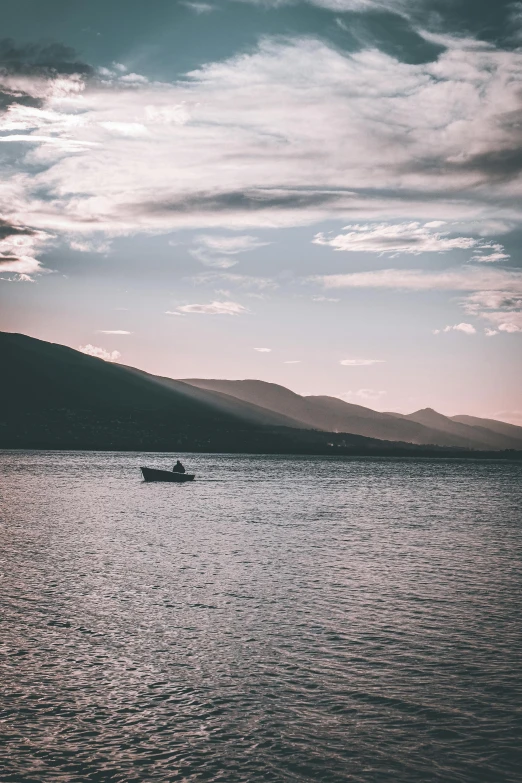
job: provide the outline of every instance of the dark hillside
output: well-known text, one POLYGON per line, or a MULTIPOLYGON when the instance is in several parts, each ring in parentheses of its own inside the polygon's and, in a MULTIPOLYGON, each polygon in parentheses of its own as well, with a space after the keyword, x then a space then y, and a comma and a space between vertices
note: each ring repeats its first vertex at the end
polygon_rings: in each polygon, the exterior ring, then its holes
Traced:
POLYGON ((476 449, 501 449, 522 448, 522 437, 517 438, 515 432, 504 433, 501 429, 494 430, 459 423, 433 411, 429 416, 421 411, 416 414, 404 415, 377 411, 330 396, 302 396, 282 386, 257 380, 185 379, 184 382, 200 389, 215 392, 220 392, 247 403, 256 405, 294 420, 292 425, 330 432, 344 433, 393 442, 399 441, 418 445, 476 449))
POLYGON ((16 334, 0 333, 0 360, 5 380, 0 387, 0 442, 4 447, 17 446, 94 447, 98 448, 139 447, 146 443, 167 445, 173 440, 173 445, 205 439, 212 433, 230 433, 253 428, 255 415, 248 418, 246 410, 235 414, 220 401, 215 404, 208 393, 205 399, 191 387, 178 381, 167 387, 145 373, 95 358, 69 348, 16 334))
POLYGON ((69 348, 17 334, 0 333, 0 360, 3 382, 0 386, 0 448, 125 450, 319 454, 379 456, 466 456, 467 452, 379 440, 352 434, 317 431, 282 412, 270 410, 219 391, 197 388, 187 383, 154 376, 133 368, 105 362, 69 348))
MULTIPOLYGON (((0 362, 5 380, 0 387, 0 448, 65 448, 156 450, 251 451, 299 452, 312 453, 317 450, 329 452, 326 436, 281 426, 292 421, 280 415, 223 395, 200 390, 182 382, 153 376, 133 368, 109 363, 63 346, 12 333, 0 333, 0 362)), ((362 438, 344 438, 336 440, 336 447, 364 450, 380 447, 362 438)))

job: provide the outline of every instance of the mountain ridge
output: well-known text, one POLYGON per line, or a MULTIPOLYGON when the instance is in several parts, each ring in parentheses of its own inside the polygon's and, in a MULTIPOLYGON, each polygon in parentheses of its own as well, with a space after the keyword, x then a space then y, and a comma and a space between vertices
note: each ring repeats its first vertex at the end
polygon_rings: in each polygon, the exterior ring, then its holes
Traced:
POLYGON ((314 395, 302 396, 277 384, 252 379, 240 380, 184 378, 184 382, 209 390, 219 391, 257 405, 271 409, 299 420, 303 425, 325 431, 342 432, 391 441, 408 442, 417 445, 433 445, 460 448, 491 449, 522 448, 522 433, 496 432, 484 426, 469 425, 456 422, 429 407, 410 414, 400 414, 380 412, 327 395, 314 395))
POLYGON ((237 453, 351 454, 370 455, 409 454, 413 449, 407 444, 385 444, 381 441, 350 435, 338 435, 280 425, 280 416, 275 423, 272 412, 239 404, 233 397, 204 393, 181 381, 153 376, 141 370, 101 360, 65 346, 14 333, 0 332, 0 361, 6 381, 0 385, 0 448, 133 450, 138 451, 195 451, 237 453))
MULTIPOLYGON (((417 444, 396 438, 392 429, 384 439, 355 431, 317 426, 318 409, 325 418, 320 424, 339 423, 339 410, 361 420, 363 413, 372 424, 390 420, 409 430, 422 430, 421 424, 326 397, 304 397, 281 386, 253 380, 244 382, 200 380, 200 386, 192 382, 154 375, 133 367, 104 361, 65 346, 14 333, 0 332, 0 360, 5 380, 0 386, 0 448, 37 448, 172 451, 357 455, 362 456, 456 456, 496 454, 490 450, 479 453, 464 446, 460 448, 439 446, 435 443, 417 444), (204 388, 219 383, 220 389, 204 388), (251 399, 240 399, 242 393, 251 399)), ((451 422, 456 427, 466 426, 458 422, 451 422)))

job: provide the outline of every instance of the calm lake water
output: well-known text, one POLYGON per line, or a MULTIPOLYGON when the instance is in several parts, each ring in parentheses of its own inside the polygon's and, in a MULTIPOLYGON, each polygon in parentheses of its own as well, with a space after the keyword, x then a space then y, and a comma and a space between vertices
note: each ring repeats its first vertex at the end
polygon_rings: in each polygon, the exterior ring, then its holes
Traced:
POLYGON ((0 778, 1 782, 154 781, 281 781, 520 782, 522 709, 521 669, 522 463, 493 461, 367 460, 181 454, 183 462, 198 475, 193 485, 144 484, 138 466, 172 467, 174 456, 157 454, 0 452, 1 666, 0 778))

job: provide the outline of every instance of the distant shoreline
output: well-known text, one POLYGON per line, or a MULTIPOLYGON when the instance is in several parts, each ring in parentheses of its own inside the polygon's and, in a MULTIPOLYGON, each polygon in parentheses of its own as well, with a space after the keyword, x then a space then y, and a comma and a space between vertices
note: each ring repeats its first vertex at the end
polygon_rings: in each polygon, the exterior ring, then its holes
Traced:
POLYGON ((267 452, 261 451, 219 451, 176 449, 160 449, 81 447, 68 448, 64 447, 42 447, 38 446, 6 447, 0 445, 0 453, 25 453, 30 452, 51 453, 94 453, 137 454, 201 455, 205 456, 270 457, 288 458, 292 457, 311 458, 317 457, 333 459, 395 459, 414 460, 418 459, 466 461, 472 460, 487 461, 522 461, 522 451, 468 451, 458 452, 451 450, 441 453, 441 450, 432 450, 420 449, 417 453, 408 450, 392 452, 378 452, 366 453, 338 449, 338 452, 302 451, 267 452))

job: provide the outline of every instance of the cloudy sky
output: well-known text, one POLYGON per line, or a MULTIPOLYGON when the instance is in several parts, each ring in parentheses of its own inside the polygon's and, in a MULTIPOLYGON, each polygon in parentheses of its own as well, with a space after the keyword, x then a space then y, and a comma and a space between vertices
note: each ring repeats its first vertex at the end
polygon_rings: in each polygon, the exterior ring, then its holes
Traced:
POLYGON ((273 0, 154 0, 2 0, 0 58, 0 329, 23 332, 172 377, 258 378, 283 384, 300 393, 329 394, 383 410, 410 411, 429 406, 448 414, 465 413, 495 417, 522 424, 522 3, 502 0, 273 0))

